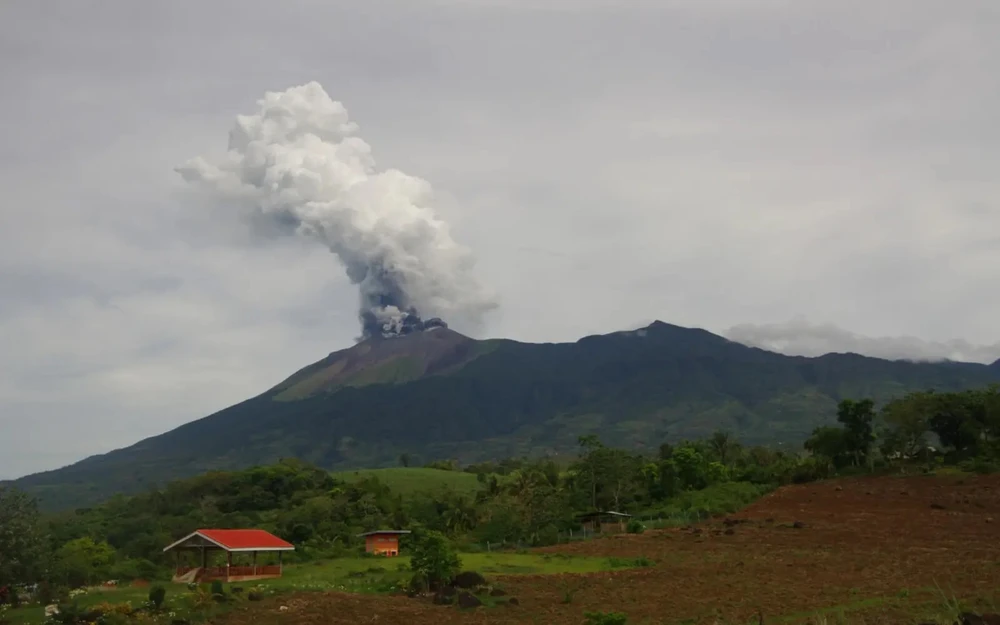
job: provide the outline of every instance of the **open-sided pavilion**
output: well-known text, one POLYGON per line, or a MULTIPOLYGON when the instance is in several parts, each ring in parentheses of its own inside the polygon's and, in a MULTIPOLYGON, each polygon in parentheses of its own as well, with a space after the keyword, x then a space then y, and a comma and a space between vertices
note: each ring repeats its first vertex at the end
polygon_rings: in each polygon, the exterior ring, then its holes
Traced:
POLYGON ((176 568, 173 582, 201 582, 217 580, 225 582, 240 582, 281 577, 282 571, 282 553, 295 550, 293 545, 266 531, 258 529, 199 529, 164 548, 164 552, 173 551, 176 555, 176 568), (259 564, 257 555, 277 553, 277 564, 259 564), (226 552, 226 562, 224 566, 210 566, 213 554, 226 552), (195 553, 198 564, 182 563, 183 553, 195 553), (234 553, 244 559, 250 555, 250 564, 233 565, 234 553))

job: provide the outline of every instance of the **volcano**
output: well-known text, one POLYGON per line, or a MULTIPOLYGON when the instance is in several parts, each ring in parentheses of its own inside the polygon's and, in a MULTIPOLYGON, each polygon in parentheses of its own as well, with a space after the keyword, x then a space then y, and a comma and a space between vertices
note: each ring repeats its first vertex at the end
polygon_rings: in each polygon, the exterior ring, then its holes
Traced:
POLYGON ((485 351, 485 342, 477 341, 452 330, 439 320, 432 319, 422 323, 405 326, 399 331, 388 331, 364 340, 349 348, 331 353, 327 357, 300 370, 267 392, 276 401, 293 401, 335 391, 345 387, 362 387, 375 384, 400 384, 414 381, 427 376, 442 374, 458 368, 485 351))
POLYGON ((745 444, 800 444, 815 427, 834 422, 839 399, 869 397, 880 403, 914 390, 960 390, 1000 382, 999 366, 956 362, 924 363, 885 360, 853 354, 829 354, 814 358, 788 356, 742 345, 703 330, 656 322, 642 329, 586 337, 571 343, 532 344, 508 340, 474 340, 442 325, 424 323, 407 331, 382 333, 330 354, 255 397, 132 446, 90 458, 64 468, 21 478, 14 484, 38 496, 47 510, 92 504, 117 493, 131 493, 210 470, 237 469, 293 457, 330 469, 392 466, 403 452, 419 463, 448 457, 466 463, 510 457, 575 454, 580 435, 597 434, 606 444, 648 451, 665 442, 706 437, 719 428, 731 431, 745 444))

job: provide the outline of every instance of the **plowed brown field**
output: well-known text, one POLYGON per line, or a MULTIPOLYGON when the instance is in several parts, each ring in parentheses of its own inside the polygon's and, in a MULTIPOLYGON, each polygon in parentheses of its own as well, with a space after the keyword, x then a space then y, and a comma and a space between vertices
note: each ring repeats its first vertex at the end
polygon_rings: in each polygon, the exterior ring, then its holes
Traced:
POLYGON ((541 552, 632 558, 642 556, 655 561, 651 567, 595 574, 499 577, 494 581, 520 600, 520 605, 465 612, 409 598, 336 594, 302 594, 268 602, 226 616, 223 624, 270 623, 285 625, 368 623, 418 625, 471 624, 475 623, 579 625, 586 610, 626 612, 630 623, 745 623, 760 611, 766 622, 838 622, 841 610, 850 622, 911 624, 945 610, 946 599, 978 600, 981 609, 1000 597, 1000 475, 958 478, 918 476, 849 479, 781 488, 725 522, 718 520, 693 528, 654 531, 545 548, 541 552))

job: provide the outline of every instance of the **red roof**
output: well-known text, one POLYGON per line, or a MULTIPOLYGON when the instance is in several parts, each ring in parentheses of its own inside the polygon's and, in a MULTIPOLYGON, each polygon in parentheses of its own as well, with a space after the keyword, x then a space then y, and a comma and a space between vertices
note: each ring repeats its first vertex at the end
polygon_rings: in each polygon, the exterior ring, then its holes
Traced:
POLYGON ((254 549, 265 550, 272 549, 294 549, 293 545, 266 531, 258 529, 198 529, 197 533, 227 549, 232 550, 241 549, 245 550, 254 549))
MULTIPOLYGON (((264 530, 198 530, 188 537, 200 535, 223 548, 232 551, 240 549, 259 549, 263 551, 269 549, 295 549, 293 545, 264 530)), ((181 543, 188 538, 184 538, 173 544, 181 543)))

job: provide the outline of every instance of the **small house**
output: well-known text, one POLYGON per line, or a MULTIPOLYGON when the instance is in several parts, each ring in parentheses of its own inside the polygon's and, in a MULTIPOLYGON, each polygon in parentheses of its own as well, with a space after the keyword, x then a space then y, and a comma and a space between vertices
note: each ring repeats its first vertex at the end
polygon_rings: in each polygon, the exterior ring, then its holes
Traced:
POLYGON ((365 552, 377 555, 381 555, 393 557, 399 555, 399 536, 411 533, 407 530, 377 530, 357 535, 365 538, 365 552))
POLYGON ((215 581, 232 582, 249 581, 282 577, 282 553, 295 550, 293 545, 270 533, 259 529, 200 529, 164 548, 164 552, 173 551, 176 555, 176 566, 173 581, 182 583, 215 581), (221 552, 226 554, 225 566, 210 566, 215 555, 221 552), (261 563, 258 559, 259 554, 276 555, 276 563, 261 563), (184 563, 184 554, 194 554, 196 561, 193 566, 190 560, 184 563), (234 555, 239 559, 247 562, 234 564, 234 555))
POLYGON ((617 531, 624 532, 626 528, 626 524, 631 517, 629 514, 613 511, 596 511, 579 515, 576 517, 583 527, 585 532, 594 533, 604 533, 617 531))

